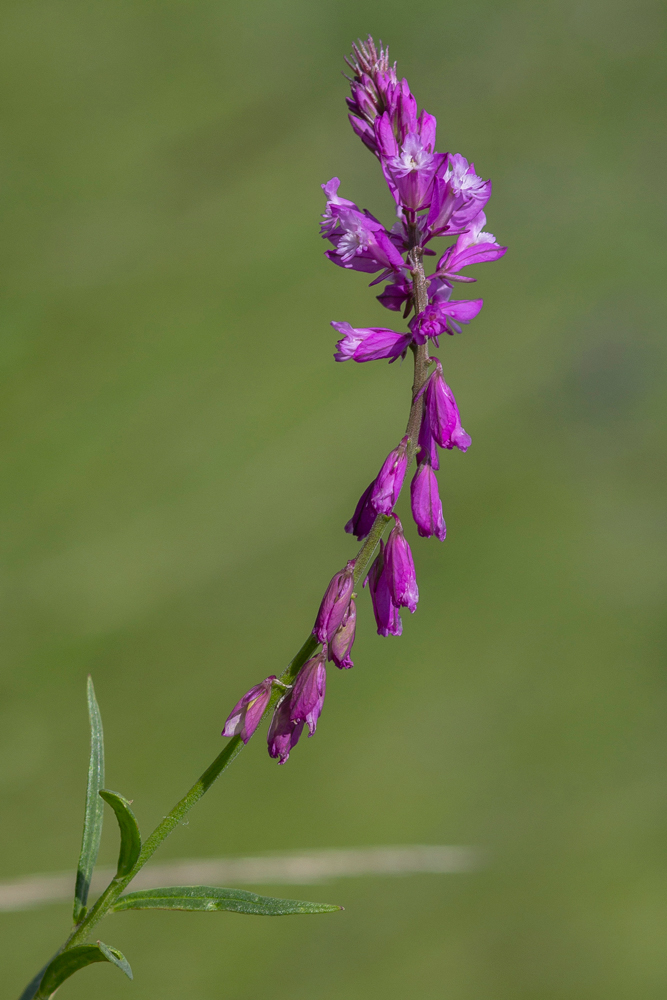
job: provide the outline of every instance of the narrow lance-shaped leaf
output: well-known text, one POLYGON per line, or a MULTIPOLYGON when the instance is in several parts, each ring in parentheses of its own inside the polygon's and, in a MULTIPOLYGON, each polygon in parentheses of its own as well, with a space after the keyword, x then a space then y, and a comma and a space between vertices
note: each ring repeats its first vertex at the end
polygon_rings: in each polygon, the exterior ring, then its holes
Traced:
POLYGON ((243 890, 204 886, 177 886, 146 890, 141 890, 121 896, 113 906, 114 911, 133 909, 163 909, 197 911, 229 911, 248 914, 271 916, 330 912, 343 909, 337 905, 267 897, 243 890))
POLYGON ((116 792, 107 789, 103 789, 98 793, 114 810, 120 830, 120 846, 117 869, 117 877, 128 875, 135 863, 141 851, 141 837, 137 822, 128 800, 116 792))
POLYGON ((103 803, 98 794, 104 783, 104 750, 102 721, 93 686, 92 679, 89 675, 87 685, 87 695, 91 734, 91 746, 82 843, 77 871, 73 915, 75 924, 81 920, 85 913, 91 879, 98 853, 103 823, 103 803))
POLYGON ((48 966, 44 974, 38 991, 34 1000, 45 1000, 52 995, 65 980, 81 969, 91 964, 102 962, 108 962, 115 965, 120 969, 132 980, 133 976, 129 964, 120 951, 98 940, 97 944, 83 944, 60 953, 48 966))

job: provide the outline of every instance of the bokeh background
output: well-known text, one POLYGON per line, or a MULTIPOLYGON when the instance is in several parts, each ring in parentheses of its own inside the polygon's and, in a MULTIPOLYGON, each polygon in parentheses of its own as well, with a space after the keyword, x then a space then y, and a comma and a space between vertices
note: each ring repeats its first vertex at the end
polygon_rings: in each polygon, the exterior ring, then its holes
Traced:
MULTIPOLYGON (((92 966, 62 988, 62 997, 195 1000, 417 998, 421 1000, 663 1000, 667 986, 667 849, 664 645, 665 529, 662 494, 666 432, 664 315, 665 9, 657 0, 449 0, 419 8, 394 1, 238 1, 6 2, 1 11, 1 267, 3 626, 0 878, 70 869, 78 853, 87 753, 85 674, 93 674, 106 726, 108 784, 130 798, 147 833, 222 746, 218 733, 230 706, 251 683, 282 668, 304 639, 326 582, 355 548, 342 529, 361 491, 405 426, 410 366, 333 364, 331 318, 377 326, 388 319, 363 277, 330 266, 317 233, 322 182, 338 174, 345 194, 390 222, 392 207, 375 162, 346 124, 342 60, 354 38, 371 31, 389 44, 420 103, 439 118, 439 148, 463 152, 494 185, 488 227, 511 250, 500 264, 476 268, 485 309, 460 338, 445 338, 440 353, 474 443, 467 455, 446 453, 440 477, 449 538, 413 541, 422 601, 399 639, 379 639, 363 597, 353 672, 332 674, 319 731, 279 769, 258 738, 161 850, 161 859, 387 844, 470 844, 487 849, 489 865, 476 873, 348 880, 273 892, 343 903, 342 915, 274 920, 226 915, 128 913, 109 918, 101 933, 133 963, 134 985, 108 967, 92 966)), ((65 936, 70 906, 56 905, 1 918, 2 996, 14 997, 65 936)), ((115 859, 116 835, 109 815, 100 861, 115 859)))

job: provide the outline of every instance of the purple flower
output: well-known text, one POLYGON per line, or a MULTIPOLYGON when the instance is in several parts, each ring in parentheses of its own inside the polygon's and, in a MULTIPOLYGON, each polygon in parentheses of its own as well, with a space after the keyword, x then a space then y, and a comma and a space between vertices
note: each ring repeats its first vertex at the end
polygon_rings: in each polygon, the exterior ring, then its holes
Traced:
POLYGON ((381 295, 377 296, 378 301, 386 308, 393 311, 400 311, 406 302, 411 308, 411 301, 413 292, 412 281, 408 278, 401 275, 397 281, 386 286, 381 295))
POLYGON ((420 122, 417 118, 417 104, 406 79, 398 80, 395 66, 389 66, 388 50, 381 47, 378 51, 370 35, 365 43, 359 42, 353 46, 353 58, 346 61, 355 75, 350 81, 351 97, 346 99, 350 112, 350 122, 355 132, 375 155, 380 155, 374 128, 376 119, 386 113, 390 126, 402 143, 408 134, 419 130, 420 122))
POLYGON ((397 607, 407 607, 411 614, 415 612, 419 597, 414 564, 410 547, 404 535, 400 519, 394 513, 395 525, 390 534, 387 541, 384 554, 384 572, 386 576, 392 601, 397 607))
POLYGON ((356 627, 356 604, 353 598, 349 604, 339 628, 333 637, 329 646, 329 657, 340 669, 348 669, 352 667, 353 663, 350 657, 350 652, 354 642, 356 627))
POLYGON ((408 324, 413 336, 414 344, 424 344, 428 338, 433 338, 438 345, 438 337, 443 333, 453 334, 462 332, 460 324, 466 324, 478 314, 483 305, 483 299, 446 301, 442 298, 438 298, 427 305, 426 309, 413 318, 408 324))
POLYGON ((318 720, 322 710, 325 695, 326 683, 326 674, 325 661, 327 657, 326 646, 320 653, 307 661, 301 669, 294 683, 290 703, 290 720, 295 727, 305 723, 308 727, 310 737, 315 733, 318 720))
POLYGON ((278 704, 274 712, 267 735, 268 751, 271 758, 279 758, 279 763, 284 764, 289 757, 290 751, 298 742, 304 727, 305 722, 293 723, 291 717, 291 699, 293 691, 289 691, 278 704))
POLYGON ((440 447, 451 449, 456 446, 465 453, 471 443, 471 438, 461 426, 460 416, 456 401, 451 389, 443 379, 441 362, 436 361, 437 367, 429 379, 426 390, 426 405, 431 434, 440 447))
POLYGON ((374 483, 370 498, 370 502, 378 514, 391 514, 400 494, 407 467, 407 449, 408 437, 404 436, 399 444, 387 457, 374 483))
POLYGON ((374 479, 366 489, 359 499, 352 518, 345 525, 345 531, 356 536, 358 540, 364 539, 369 533, 377 516, 377 512, 371 504, 370 499, 375 483, 374 479))
POLYGON ((387 113, 375 121, 376 139, 385 176, 397 203, 407 210, 417 211, 430 205, 435 176, 445 159, 445 154, 434 153, 435 119, 423 111, 417 126, 419 131, 409 132, 400 146, 397 144, 387 113))
POLYGON ((411 501, 412 513, 420 536, 427 537, 436 536, 439 540, 444 541, 446 536, 446 525, 443 517, 442 506, 438 490, 437 479, 429 461, 419 465, 411 483, 411 501))
POLYGON ((240 735, 245 745, 257 728, 271 697, 273 681, 277 680, 273 674, 259 684, 251 688, 234 707, 227 719, 222 734, 225 738, 240 735))
POLYGON ((440 468, 439 461, 439 457, 437 445, 431 432, 428 407, 424 405, 418 440, 418 446, 417 461, 420 465, 427 462, 436 470, 440 468))
POLYGON ((427 219, 427 226, 431 235, 440 235, 450 232, 459 232, 467 227, 488 201, 491 193, 491 181, 485 182, 475 174, 474 164, 469 165, 467 160, 459 154, 447 154, 444 172, 440 169, 433 185, 433 194, 427 219))
POLYGON ((350 359, 360 363, 372 360, 388 359, 394 361, 405 353, 412 340, 412 334, 401 334, 386 328, 353 328, 349 323, 332 321, 332 325, 343 338, 336 345, 337 349, 334 355, 335 360, 341 362, 350 359))
POLYGON ((474 219, 467 230, 458 237, 456 243, 446 251, 439 261, 437 267, 438 274, 453 280, 476 280, 469 278, 463 278, 457 274, 465 266, 477 263, 495 261, 506 253, 507 248, 499 246, 492 234, 484 232, 483 228, 486 223, 486 216, 482 210, 474 219))
POLYGON ((329 643, 342 623, 349 606, 354 588, 354 568, 355 560, 350 560, 344 569, 336 573, 329 584, 321 603, 313 630, 313 633, 321 643, 329 643))
POLYGON ((321 225, 320 233, 327 236, 333 231, 338 223, 338 219, 332 214, 333 206, 356 209, 358 211, 357 207, 354 202, 338 197, 337 191, 340 185, 340 181, 336 176, 321 186, 327 198, 327 205, 322 216, 323 222, 321 225))
POLYGON ((387 575, 385 571, 384 544, 381 540, 380 545, 380 551, 372 566, 364 586, 369 585, 378 634, 384 636, 393 635, 398 636, 402 634, 402 623, 398 608, 392 600, 387 575))
POLYGON ((383 269, 390 271, 405 268, 405 263, 384 226, 368 212, 361 212, 355 204, 337 196, 337 177, 322 186, 328 198, 320 233, 333 244, 334 249, 325 252, 328 259, 342 267, 371 273, 383 269))

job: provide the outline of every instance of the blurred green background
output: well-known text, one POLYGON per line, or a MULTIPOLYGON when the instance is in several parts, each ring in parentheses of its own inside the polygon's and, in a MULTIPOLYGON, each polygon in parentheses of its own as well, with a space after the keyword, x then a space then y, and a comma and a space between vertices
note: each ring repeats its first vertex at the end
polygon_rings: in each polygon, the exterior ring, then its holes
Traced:
MULTIPOLYGON (((362 276, 330 266, 317 233, 322 181, 341 176, 341 192, 391 222, 391 204, 376 163, 348 128, 340 69, 353 39, 370 31, 385 40, 417 97, 439 120, 439 148, 463 152, 494 185, 487 226, 510 250, 503 262, 475 270, 486 308, 461 337, 447 339, 439 352, 474 444, 467 455, 446 453, 440 479, 449 534, 446 544, 412 538, 422 601, 399 639, 379 639, 363 597, 353 672, 332 672, 321 728, 279 769, 258 738, 164 846, 160 859, 386 844, 471 844, 489 850, 488 868, 472 874, 360 879, 263 891, 342 903, 342 915, 274 920, 227 915, 126 913, 109 918, 99 933, 131 959, 135 984, 102 965, 87 969, 61 989, 64 998, 250 998, 514 1000, 662 999, 667 989, 667 835, 663 594, 666 576, 662 462, 666 437, 664 313, 665 8, 653 0, 473 0, 420 7, 394 2, 95 2, 5 2, 0 16, 1 152, 3 646, 0 770, 3 820, 0 879, 73 868, 79 845, 87 750, 85 675, 93 674, 106 726, 108 785, 130 797, 147 833, 222 746, 218 733, 230 706, 250 684, 283 667, 305 637, 328 578, 356 549, 341 528, 406 421, 410 366, 333 364, 331 318, 376 326, 388 320, 362 276)), ((0 917, 2 996, 14 997, 65 936, 71 909, 58 905, 0 917)), ((113 863, 117 837, 109 814, 100 861, 113 863)))

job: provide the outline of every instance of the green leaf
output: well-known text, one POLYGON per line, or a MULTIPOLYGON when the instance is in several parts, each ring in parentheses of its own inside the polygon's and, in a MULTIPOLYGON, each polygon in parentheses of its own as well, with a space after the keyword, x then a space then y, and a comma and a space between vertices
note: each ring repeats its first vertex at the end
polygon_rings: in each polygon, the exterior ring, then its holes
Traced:
POLYGON ((171 909, 195 911, 229 911, 270 916, 331 912, 343 908, 337 905, 322 903, 316 903, 262 896, 244 890, 202 886, 179 886, 145 890, 141 890, 121 896, 112 907, 114 911, 133 909, 171 909))
POLYGON ((108 961, 117 966, 132 981, 133 975, 130 965, 122 953, 117 949, 107 945, 98 940, 97 945, 108 961))
POLYGON ((104 784, 104 751, 102 723, 91 676, 87 683, 87 695, 91 734, 91 746, 82 843, 77 872, 74 903, 74 923, 78 924, 85 914, 92 873, 97 859, 102 829, 104 807, 98 793, 104 784))
POLYGON ((120 830, 121 839, 117 869, 117 877, 128 875, 135 863, 141 851, 141 838, 137 821, 128 801, 122 795, 107 789, 101 789, 99 794, 114 810, 120 830))
POLYGON ((48 966, 42 978, 36 1000, 50 997, 59 986, 76 972, 89 965, 100 962, 109 962, 117 966, 131 979, 133 978, 129 964, 120 951, 110 947, 101 942, 95 944, 83 944, 60 953, 48 966))

